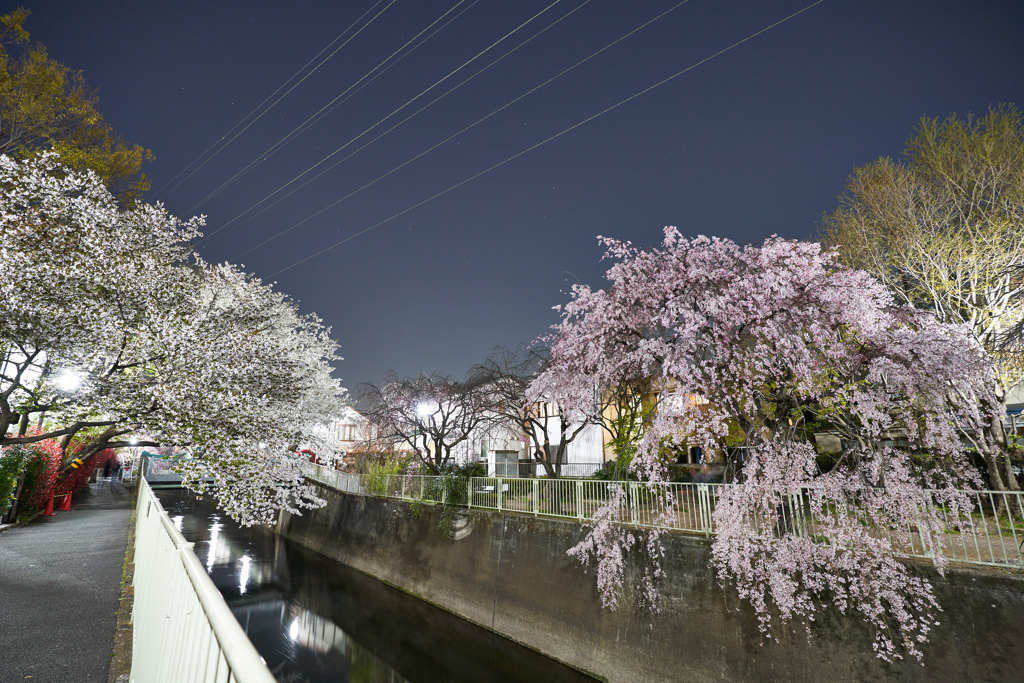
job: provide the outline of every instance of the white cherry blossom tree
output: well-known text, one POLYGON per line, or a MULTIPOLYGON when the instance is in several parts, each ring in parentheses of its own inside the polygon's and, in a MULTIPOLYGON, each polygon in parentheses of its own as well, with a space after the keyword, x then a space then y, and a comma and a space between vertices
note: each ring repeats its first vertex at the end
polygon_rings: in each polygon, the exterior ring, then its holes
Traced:
POLYGON ((87 445, 75 454, 82 459, 103 448, 127 445, 130 435, 145 437, 144 443, 171 445, 186 455, 176 462, 191 487, 210 491, 226 511, 246 523, 269 521, 279 508, 294 510, 317 503, 291 456, 297 444, 317 441, 313 428, 340 408, 343 389, 331 374, 337 346, 318 317, 301 315, 293 301, 234 265, 209 265, 193 253, 187 241, 198 235, 203 220, 179 221, 158 204, 122 209, 95 174, 68 171, 53 154, 18 162, 0 156, 0 332, 0 445, 59 438, 65 447, 73 436, 88 435, 87 445), (42 428, 29 432, 26 427, 31 420, 42 428))

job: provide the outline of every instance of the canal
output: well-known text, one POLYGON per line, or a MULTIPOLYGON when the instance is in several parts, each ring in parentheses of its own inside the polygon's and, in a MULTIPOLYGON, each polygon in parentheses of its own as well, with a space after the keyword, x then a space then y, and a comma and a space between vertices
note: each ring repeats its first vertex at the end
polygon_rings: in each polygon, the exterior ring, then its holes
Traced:
POLYGON ((181 489, 164 489, 156 492, 175 525, 194 546, 194 550, 242 626, 278 680, 293 683, 331 681, 373 682, 496 681, 590 681, 594 679, 354 570, 260 528, 241 528, 213 507, 181 489))

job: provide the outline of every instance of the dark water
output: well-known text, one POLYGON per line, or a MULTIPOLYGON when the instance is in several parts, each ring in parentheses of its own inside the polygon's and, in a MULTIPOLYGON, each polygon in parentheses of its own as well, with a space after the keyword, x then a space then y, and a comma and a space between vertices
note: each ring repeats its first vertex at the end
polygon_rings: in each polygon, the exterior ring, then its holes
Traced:
POLYGON ((164 490, 157 493, 169 515, 189 541, 246 632, 279 681, 300 682, 341 681, 363 682, 380 681, 588 681, 593 679, 351 569, 261 529, 241 529, 209 505, 180 490, 164 490))

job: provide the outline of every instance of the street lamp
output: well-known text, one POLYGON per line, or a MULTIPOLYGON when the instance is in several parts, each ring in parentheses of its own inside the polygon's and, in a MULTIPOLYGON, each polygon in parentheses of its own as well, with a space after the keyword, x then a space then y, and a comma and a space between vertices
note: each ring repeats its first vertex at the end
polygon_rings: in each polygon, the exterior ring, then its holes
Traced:
POLYGON ((80 386, 82 382, 82 378, 80 374, 71 370, 66 369, 59 373, 55 378, 55 383, 58 389, 63 392, 68 393, 76 391, 80 386))

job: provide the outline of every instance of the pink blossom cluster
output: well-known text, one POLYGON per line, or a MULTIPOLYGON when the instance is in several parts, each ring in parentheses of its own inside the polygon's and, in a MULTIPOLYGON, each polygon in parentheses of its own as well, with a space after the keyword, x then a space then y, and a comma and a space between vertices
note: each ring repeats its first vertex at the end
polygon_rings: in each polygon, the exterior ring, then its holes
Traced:
MULTIPOLYGON (((683 444, 721 457, 738 433, 748 456, 733 470, 735 485, 724 488, 714 514, 713 565, 723 583, 731 584, 752 606, 766 634, 773 619, 812 621, 826 607, 861 616, 874 632, 877 655, 887 661, 907 654, 918 657, 939 608, 928 580, 913 575, 895 556, 912 533, 935 549, 940 572, 943 562, 936 538, 943 528, 928 497, 955 509, 969 509, 970 501, 955 490, 979 483, 963 441, 986 424, 998 406, 991 388, 991 361, 965 328, 937 322, 933 315, 896 304, 888 291, 868 274, 845 267, 817 243, 771 238, 760 245, 742 246, 722 238, 686 238, 669 226, 659 248, 644 250, 625 242, 601 237, 611 264, 604 290, 576 285, 550 337, 551 364, 529 390, 581 413, 598 393, 626 383, 646 382, 656 394, 657 409, 645 427, 632 468, 644 481, 664 481, 666 457, 683 444), (840 436, 843 451, 828 466, 819 466, 813 432, 824 430, 840 436)), ((622 586, 624 555, 636 546, 635 532, 622 529, 614 500, 597 519, 588 537, 569 552, 582 562, 596 561, 598 587, 605 605, 615 606, 622 586)), ((660 571, 656 538, 648 552, 651 566, 660 571)))

